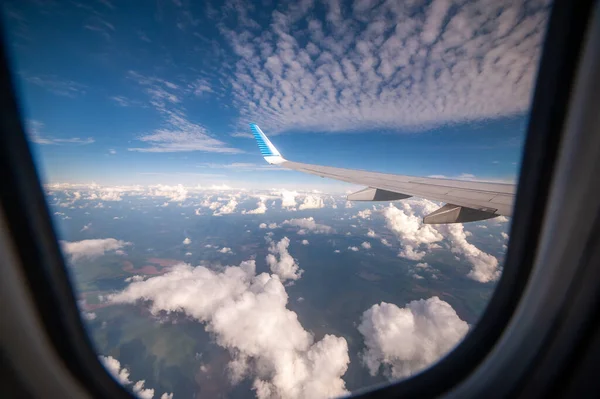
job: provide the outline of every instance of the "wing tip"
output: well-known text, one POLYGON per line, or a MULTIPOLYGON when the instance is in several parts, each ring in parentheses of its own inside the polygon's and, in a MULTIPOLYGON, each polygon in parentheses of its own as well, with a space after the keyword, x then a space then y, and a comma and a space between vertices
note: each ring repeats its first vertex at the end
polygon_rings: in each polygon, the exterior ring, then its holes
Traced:
POLYGON ((281 155, 275 146, 274 146, 256 123, 250 123, 250 128, 253 135, 258 145, 260 151, 266 161, 271 164, 276 164, 284 162, 285 160, 281 155))

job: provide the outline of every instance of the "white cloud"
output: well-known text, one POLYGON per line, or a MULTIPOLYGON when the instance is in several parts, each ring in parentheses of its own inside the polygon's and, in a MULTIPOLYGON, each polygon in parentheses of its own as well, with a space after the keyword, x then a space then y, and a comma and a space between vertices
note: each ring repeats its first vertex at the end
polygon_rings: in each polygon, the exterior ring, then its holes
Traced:
POLYGON ((156 197, 164 197, 169 198, 171 202, 182 202, 186 200, 188 196, 188 192, 187 188, 180 184, 175 186, 162 185, 158 185, 150 186, 145 194, 149 196, 156 197))
POLYGON ((283 189, 278 191, 273 191, 274 196, 275 195, 279 195, 280 196, 282 201, 281 206, 282 208, 286 208, 289 210, 294 210, 297 205, 296 201, 296 197, 299 194, 295 191, 290 191, 283 189))
POLYGON ((403 309, 394 304, 384 302, 374 305, 363 313, 358 330, 363 335, 366 347, 362 355, 362 359, 372 376, 382 371, 390 379, 406 378, 422 370, 449 352, 465 335, 469 328, 467 323, 460 319, 452 307, 446 302, 435 296, 426 300, 411 301, 403 309))
POLYGON ((310 195, 306 195, 303 202, 298 208, 299 210, 312 209, 317 209, 322 208, 324 207, 324 203, 323 199, 319 196, 310 195))
POLYGON ((83 226, 81 230, 79 231, 81 232, 85 231, 89 229, 91 227, 92 223, 91 222, 83 226))
POLYGON ((227 247, 222 247, 224 248, 221 248, 218 252, 225 254, 228 253, 232 253, 231 248, 227 247))
POLYGON ((302 245, 309 245, 309 241, 305 239, 303 240, 302 241, 302 245))
POLYGON ((214 211, 213 215, 215 216, 219 216, 227 214, 230 214, 234 212, 238 204, 236 198, 231 198, 228 203, 224 205, 217 210, 214 211))
POLYGON ((498 223, 505 223, 509 221, 510 220, 506 217, 504 216, 500 216, 493 219, 493 220, 498 223))
POLYGON ((506 232, 501 232, 501 235, 504 240, 508 240, 509 236, 506 232))
POLYGON ((381 241, 382 244, 389 247, 392 245, 386 240, 388 239, 382 238, 381 241))
POLYGON ((150 389, 144 388, 145 382, 145 380, 140 380, 135 383, 132 388, 133 391, 139 398, 144 399, 152 399, 154 396, 154 389, 150 389))
POLYGON ((370 219, 372 213, 370 209, 366 209, 362 211, 360 211, 358 212, 357 217, 359 217, 363 219, 370 219))
POLYGON ((259 202, 257 204, 257 208, 256 208, 253 210, 248 211, 244 211, 243 213, 250 214, 262 214, 266 213, 267 209, 266 203, 265 202, 265 198, 261 198, 259 202))
POLYGON ((206 324, 206 330, 213 334, 217 344, 228 349, 232 357, 228 370, 233 384, 250 377, 253 381, 253 388, 259 398, 279 397, 286 398, 311 398, 339 396, 347 393, 342 376, 346 371, 349 361, 347 344, 344 338, 326 334, 321 341, 315 342, 313 336, 301 326, 295 313, 286 308, 288 297, 284 287, 278 276, 264 273, 255 275, 255 261, 246 261, 237 266, 226 267, 220 273, 201 266, 178 265, 166 274, 129 285, 125 290, 110 297, 111 301, 117 303, 132 303, 142 300, 150 302, 150 311, 154 314, 176 312, 181 312, 206 324))
POLYGON ((419 248, 422 246, 428 247, 429 245, 442 240, 443 236, 431 225, 422 224, 422 218, 416 215, 413 209, 409 203, 405 202, 402 210, 391 204, 382 211, 386 219, 387 227, 393 231, 398 237, 402 244, 402 249, 398 256, 413 260, 421 260, 426 253, 419 248))
MULTIPOLYGON (((439 0, 428 3, 422 0, 409 3, 396 1, 348 3, 330 2, 326 13, 311 12, 312 7, 279 7, 261 25, 270 29, 244 29, 222 26, 221 31, 238 58, 230 83, 240 115, 240 126, 249 121, 256 121, 273 133, 292 130, 317 131, 362 131, 366 129, 415 129, 522 114, 528 109, 550 1, 543 1, 533 9, 528 3, 486 0, 461 3, 439 0)), ((256 24, 248 7, 237 7, 238 17, 256 24)), ((223 12, 230 13, 231 7, 225 7, 223 12)))
POLYGON ((376 233, 373 231, 375 230, 369 229, 368 230, 367 236, 370 237, 376 237, 376 233))
POLYGON ((143 281, 145 277, 140 275, 136 275, 128 277, 123 281, 128 282, 132 282, 143 281))
POLYGON ((493 256, 482 251, 473 245, 467 242, 464 228, 461 223, 444 225, 448 232, 450 242, 452 246, 451 249, 453 253, 463 255, 469 263, 473 266, 467 276, 475 280, 484 283, 496 280, 500 277, 501 272, 498 266, 498 260, 493 256))
MULTIPOLYGON (((132 389, 136 396, 142 399, 152 399, 154 396, 154 389, 149 389, 144 387, 145 383, 145 380, 137 381, 135 384, 129 379, 130 375, 130 371, 125 367, 121 368, 121 365, 119 361, 111 356, 101 356, 99 358, 103 365, 110 373, 121 385, 125 386, 133 384, 132 389)), ((173 399, 173 393, 163 393, 160 399, 173 399)))
POLYGON ((272 252, 266 256, 266 261, 270 268, 271 272, 279 276, 282 281, 288 280, 296 280, 300 278, 303 272, 303 270, 299 268, 297 261, 290 255, 288 248, 290 244, 290 240, 286 237, 285 237, 277 243, 273 242, 270 243, 269 252, 272 252), (277 260, 277 255, 279 255, 279 260, 277 260))
POLYGON ((359 251, 359 248, 355 246, 350 246, 349 245, 348 250, 355 252, 359 251))
POLYGON ((100 256, 109 251, 116 251, 132 243, 130 243, 112 238, 108 238, 104 239, 92 239, 72 242, 61 241, 63 252, 71 257, 71 260, 76 261, 82 258, 94 258, 100 256))
POLYGON ((293 226, 302 228, 298 232, 298 234, 306 234, 308 230, 313 233, 320 233, 325 234, 332 233, 333 231, 332 227, 322 224, 317 224, 312 216, 308 218, 302 218, 286 220, 281 224, 293 226))
POLYGON ((83 316, 86 320, 91 321, 96 319, 97 318, 97 314, 93 312, 83 312, 83 316))
POLYGON ((188 237, 186 237, 183 242, 184 245, 189 245, 191 243, 191 239, 188 237))
POLYGON ((265 229, 267 228, 267 224, 265 223, 261 223, 259 226, 260 229, 265 229))
POLYGON ((122 369, 119 361, 111 356, 100 356, 99 358, 105 367, 113 376, 113 377, 123 385, 127 385, 132 383, 130 379, 129 380, 130 373, 128 369, 124 367, 122 369))
POLYGON ((366 241, 361 244, 361 246, 365 249, 371 249, 371 243, 366 241))

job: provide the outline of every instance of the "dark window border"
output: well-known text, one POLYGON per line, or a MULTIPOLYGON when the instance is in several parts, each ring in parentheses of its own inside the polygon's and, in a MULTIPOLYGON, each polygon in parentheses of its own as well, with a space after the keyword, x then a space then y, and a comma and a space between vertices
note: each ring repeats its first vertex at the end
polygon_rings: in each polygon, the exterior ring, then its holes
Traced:
MULTIPOLYGON (((547 197, 568 108, 571 88, 579 61, 579 55, 586 30, 588 17, 594 2, 561 0, 554 3, 550 18, 535 90, 511 230, 511 238, 503 275, 491 300, 480 321, 456 349, 430 369, 412 378, 376 389, 370 388, 354 394, 360 398, 393 396, 429 398, 439 396, 453 387, 471 373, 483 359, 501 335, 519 301, 528 279, 538 243, 547 197)), ((49 212, 23 129, 9 70, 4 42, 0 44, 0 199, 13 240, 18 244, 17 250, 40 316, 49 337, 67 368, 88 390, 92 397, 128 398, 133 397, 107 373, 99 361, 81 320, 49 212)))

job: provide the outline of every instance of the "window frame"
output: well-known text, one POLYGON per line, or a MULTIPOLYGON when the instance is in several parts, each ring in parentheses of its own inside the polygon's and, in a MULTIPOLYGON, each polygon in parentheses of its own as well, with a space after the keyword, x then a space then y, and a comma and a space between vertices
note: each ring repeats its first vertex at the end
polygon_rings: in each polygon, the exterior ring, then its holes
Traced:
MULTIPOLYGON (((352 394, 361 398, 394 396, 431 398, 446 394, 476 369, 498 341, 512 317, 526 287, 540 240, 552 181, 569 109, 569 103, 590 14, 595 1, 575 1, 559 0, 552 7, 534 92, 510 234, 510 240, 502 276, 481 319, 454 350, 428 369, 408 379, 376 387, 368 387, 352 394)), ((6 226, 15 245, 16 253, 46 335, 68 370, 87 390, 91 397, 132 398, 131 394, 109 375, 101 363, 84 326, 53 225, 46 200, 25 134, 7 60, 6 45, 0 43, 0 171, 0 202, 6 226)))

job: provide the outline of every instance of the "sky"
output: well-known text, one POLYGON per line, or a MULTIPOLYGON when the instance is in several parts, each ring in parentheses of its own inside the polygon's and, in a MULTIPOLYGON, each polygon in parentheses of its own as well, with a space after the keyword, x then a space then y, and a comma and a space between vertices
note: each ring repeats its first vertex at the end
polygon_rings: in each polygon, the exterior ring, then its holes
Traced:
POLYGON ((280 187, 345 191, 346 185, 266 165, 253 141, 248 124, 257 123, 287 159, 302 162, 420 176, 437 176, 511 182, 517 178, 530 103, 549 7, 549 1, 362 1, 241 2, 194 2, 181 0, 127 1, 103 0, 74 2, 29 0, 4 2, 4 27, 22 114, 45 183, 95 183, 107 186, 141 184, 225 185, 248 188, 280 187))

